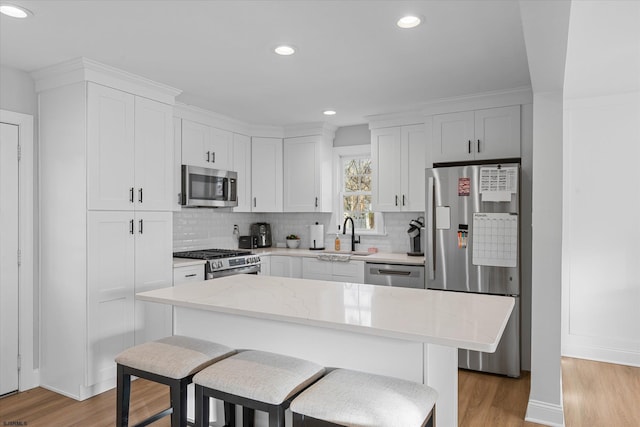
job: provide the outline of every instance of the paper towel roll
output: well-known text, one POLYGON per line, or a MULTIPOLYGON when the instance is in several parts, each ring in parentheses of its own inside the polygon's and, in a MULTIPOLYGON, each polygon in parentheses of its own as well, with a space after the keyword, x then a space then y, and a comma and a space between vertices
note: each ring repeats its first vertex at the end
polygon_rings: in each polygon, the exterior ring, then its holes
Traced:
POLYGON ((324 250, 324 225, 316 223, 316 224, 310 226, 310 250, 324 250))

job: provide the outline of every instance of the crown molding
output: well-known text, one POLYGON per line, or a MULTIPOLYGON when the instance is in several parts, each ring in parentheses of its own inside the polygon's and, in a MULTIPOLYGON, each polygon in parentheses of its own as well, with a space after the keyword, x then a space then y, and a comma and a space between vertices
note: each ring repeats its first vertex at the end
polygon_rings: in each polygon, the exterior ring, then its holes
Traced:
POLYGON ((528 104, 533 102, 533 95, 531 87, 521 87, 508 90, 494 91, 455 97, 437 99, 421 104, 421 106, 411 111, 405 112, 366 116, 366 118, 369 123, 369 129, 415 124, 424 122, 426 117, 438 114, 475 110, 515 105, 528 104))
POLYGON ((171 105, 175 104, 175 98, 183 91, 134 74, 84 57, 80 57, 58 64, 33 71, 31 75, 35 82, 35 89, 37 93, 75 83, 88 81, 114 88, 143 97, 155 100, 171 105))

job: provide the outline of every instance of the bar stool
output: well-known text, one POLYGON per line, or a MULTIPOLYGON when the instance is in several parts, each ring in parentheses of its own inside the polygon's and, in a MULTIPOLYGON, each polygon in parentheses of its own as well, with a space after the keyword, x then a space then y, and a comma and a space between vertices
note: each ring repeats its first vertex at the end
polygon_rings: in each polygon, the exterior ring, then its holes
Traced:
POLYGON ((128 427, 131 384, 131 375, 170 386, 170 407, 140 422, 137 426, 145 426, 171 413, 171 427, 182 427, 187 425, 186 401, 187 397, 187 385, 191 383, 195 373, 210 365, 235 353, 235 350, 220 344, 178 335, 168 337, 139 345, 128 349, 116 356, 117 370, 117 410, 116 426, 121 427, 128 427))
POLYGON ((370 427, 410 427, 435 426, 435 403, 437 399, 437 391, 425 385, 399 379, 343 369, 335 369, 301 393, 292 401, 290 408, 293 414, 293 427, 347 426, 370 427))
MULTIPOLYGON (((243 405, 243 427, 253 426, 255 409, 269 413, 269 427, 284 427, 284 412, 289 407, 290 401, 296 394, 312 383, 324 373, 324 367, 309 361, 268 352, 248 350, 238 353, 204 369, 194 376, 196 403, 196 426, 204 427, 209 417, 209 406, 208 401, 210 397, 216 398, 232 405, 243 405)), ((235 410, 230 410, 231 418, 225 421, 231 426, 235 425, 235 410)))

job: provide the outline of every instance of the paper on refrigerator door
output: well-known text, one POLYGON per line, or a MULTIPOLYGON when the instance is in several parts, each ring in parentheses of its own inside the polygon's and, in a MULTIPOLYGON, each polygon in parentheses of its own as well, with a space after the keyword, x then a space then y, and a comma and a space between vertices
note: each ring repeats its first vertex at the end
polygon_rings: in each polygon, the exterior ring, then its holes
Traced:
POLYGON ((473 213, 472 245, 473 243, 472 262, 475 265, 488 266, 517 267, 518 249, 518 215, 509 213, 473 213))
POLYGON ((436 221, 436 229, 441 230, 446 230, 450 229, 450 206, 438 206, 435 213, 436 221))
POLYGON ((506 167, 502 168, 492 167, 484 167, 480 169, 480 193, 483 202, 494 202, 511 201, 511 195, 517 192, 518 188, 518 169, 515 167, 506 167))

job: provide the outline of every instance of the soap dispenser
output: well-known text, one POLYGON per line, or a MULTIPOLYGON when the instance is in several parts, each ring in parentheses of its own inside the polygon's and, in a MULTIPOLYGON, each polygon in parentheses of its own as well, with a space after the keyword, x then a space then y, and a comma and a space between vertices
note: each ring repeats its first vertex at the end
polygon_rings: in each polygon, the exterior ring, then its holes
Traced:
POLYGON ((339 231, 340 227, 338 224, 338 231, 336 234, 334 245, 334 250, 336 251, 340 251, 341 244, 339 236, 339 231))

